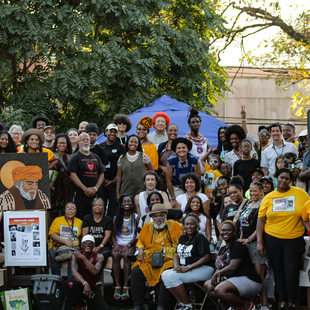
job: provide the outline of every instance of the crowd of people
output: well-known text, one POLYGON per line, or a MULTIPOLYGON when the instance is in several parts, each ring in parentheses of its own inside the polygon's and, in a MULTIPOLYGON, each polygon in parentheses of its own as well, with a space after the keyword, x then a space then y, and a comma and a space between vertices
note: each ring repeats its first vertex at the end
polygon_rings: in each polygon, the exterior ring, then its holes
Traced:
MULTIPOLYGON (((259 126, 257 139, 247 133, 246 112, 242 106, 242 124, 218 128, 218 146, 210 146, 207 138, 200 133, 201 119, 196 109, 190 109, 187 122, 189 129, 185 137, 178 137, 178 128, 166 113, 158 112, 151 117, 145 116, 136 124, 132 124, 128 116, 118 113, 104 131, 106 141, 97 145, 99 130, 97 124, 81 122, 78 129, 71 128, 65 133, 57 133, 47 117, 35 117, 31 128, 25 131, 17 124, 12 125, 9 130, 0 132, 0 153, 47 153, 48 167, 51 176, 50 181, 51 200, 41 194, 45 203, 37 204, 34 191, 38 191, 38 180, 24 186, 23 179, 16 173, 14 186, 21 188, 24 199, 15 204, 15 209, 48 208, 50 268, 53 274, 59 275, 62 262, 67 261, 68 282, 73 282, 68 299, 68 309, 79 304, 84 297, 92 309, 108 309, 107 305, 97 287, 97 276, 111 255, 114 286, 114 300, 121 302, 132 298, 135 310, 146 309, 146 287, 154 288, 156 309, 171 309, 176 301, 178 310, 194 309, 186 288, 187 283, 202 282, 208 295, 221 300, 231 309, 268 310, 276 299, 279 309, 295 310, 302 254, 305 248, 304 236, 310 231, 309 215, 310 211, 310 161, 308 153, 307 130, 301 131, 297 137, 293 123, 259 126), (126 135, 132 125, 136 126, 136 134, 126 135), (267 284, 266 275, 273 280, 267 284), (156 130, 149 133, 151 126, 156 130)), ((1 210, 12 210, 14 203, 7 207, 4 202, 12 202, 12 192, 0 195, 1 210)), ((27 171, 28 175, 41 174, 35 171, 27 171)))

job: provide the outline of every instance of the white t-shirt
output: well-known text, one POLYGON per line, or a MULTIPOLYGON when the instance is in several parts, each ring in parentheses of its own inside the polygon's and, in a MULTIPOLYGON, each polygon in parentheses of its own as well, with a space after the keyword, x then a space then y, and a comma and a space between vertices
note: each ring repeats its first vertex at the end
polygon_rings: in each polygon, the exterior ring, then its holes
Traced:
POLYGON ((284 155, 285 153, 292 152, 296 154, 298 157, 298 154, 296 146, 292 143, 283 141, 283 143, 281 147, 277 147, 272 144, 263 150, 262 155, 261 163, 261 167, 266 168, 268 169, 269 175, 269 176, 273 176, 275 172, 275 162, 278 155, 284 155))
MULTIPOLYGON (((185 208, 188 201, 187 194, 185 193, 186 194, 182 194, 176 197, 176 201, 180 204, 182 212, 185 212, 185 208)), ((204 203, 208 200, 209 200, 207 196, 204 194, 199 192, 199 193, 195 194, 200 197, 202 201, 202 203, 204 203)))

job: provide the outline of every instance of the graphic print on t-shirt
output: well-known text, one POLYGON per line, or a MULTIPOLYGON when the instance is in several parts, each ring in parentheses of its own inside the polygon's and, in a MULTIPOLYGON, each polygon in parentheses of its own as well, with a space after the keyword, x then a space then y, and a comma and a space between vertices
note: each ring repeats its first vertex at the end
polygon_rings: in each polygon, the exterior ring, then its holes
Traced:
POLYGON ((273 206, 272 211, 275 212, 291 212, 295 211, 295 197, 293 196, 289 196, 287 197, 281 198, 277 198, 273 199, 273 206))
POLYGON ((178 244, 177 248, 177 252, 180 258, 180 263, 181 265, 185 265, 185 262, 187 257, 192 257, 191 252, 193 248, 193 244, 189 245, 178 244))
POLYGON ((83 172, 83 176, 89 178, 89 177, 93 177, 97 178, 98 174, 97 159, 93 158, 95 159, 81 159, 82 163, 83 164, 85 168, 83 172))

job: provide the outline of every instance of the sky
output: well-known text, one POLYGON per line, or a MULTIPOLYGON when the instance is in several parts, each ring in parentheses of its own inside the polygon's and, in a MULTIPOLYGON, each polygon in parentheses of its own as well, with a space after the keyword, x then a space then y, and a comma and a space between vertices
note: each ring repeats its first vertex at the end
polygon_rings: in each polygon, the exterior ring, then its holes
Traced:
MULTIPOLYGON (((277 27, 272 27, 252 35, 244 39, 245 52, 251 51, 257 56, 262 55, 267 49, 266 49, 258 44, 264 40, 272 40, 273 37, 277 35, 278 31, 279 31, 277 27)), ((278 0, 281 8, 281 18, 287 22, 298 15, 300 11, 306 10, 310 10, 310 0, 278 0)), ((240 59, 242 58, 242 54, 240 46, 240 40, 231 44, 221 56, 220 65, 227 66, 240 66, 240 59)), ((251 66, 250 64, 244 64, 246 67, 247 65, 251 66)), ((231 14, 228 16, 232 16, 231 14)), ((245 22, 245 20, 242 21, 245 22)))

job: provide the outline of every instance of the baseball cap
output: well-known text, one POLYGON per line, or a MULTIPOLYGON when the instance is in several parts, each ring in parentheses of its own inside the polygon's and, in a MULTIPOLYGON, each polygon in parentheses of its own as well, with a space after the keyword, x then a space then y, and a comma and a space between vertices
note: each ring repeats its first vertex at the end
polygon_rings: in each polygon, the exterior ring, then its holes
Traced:
POLYGON ((118 126, 117 125, 112 123, 113 124, 109 124, 106 128, 105 131, 109 130, 114 129, 117 131, 118 131, 118 126))
POLYGON ((93 236, 91 235, 85 235, 82 239, 81 243, 88 241, 90 241, 94 243, 95 243, 95 240, 93 236))
POLYGON ((307 129, 303 130, 302 130, 298 136, 299 137, 303 137, 308 135, 308 133, 307 129))

